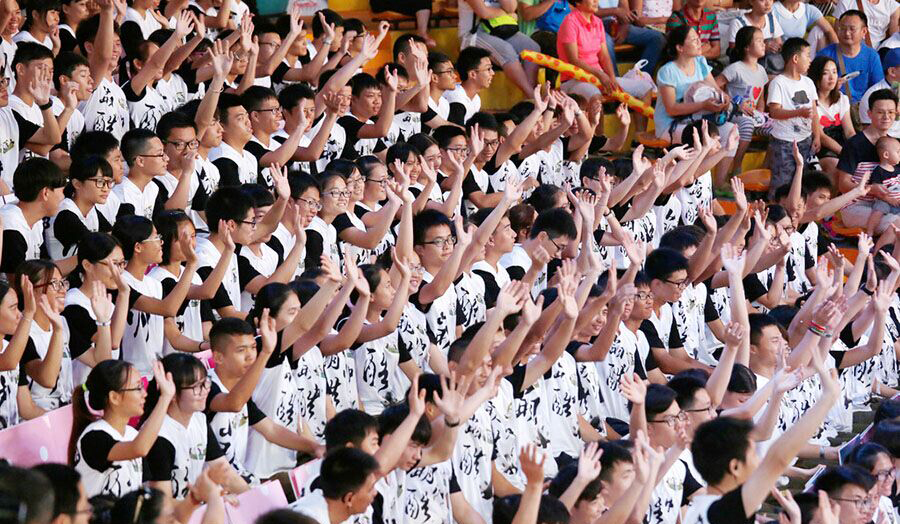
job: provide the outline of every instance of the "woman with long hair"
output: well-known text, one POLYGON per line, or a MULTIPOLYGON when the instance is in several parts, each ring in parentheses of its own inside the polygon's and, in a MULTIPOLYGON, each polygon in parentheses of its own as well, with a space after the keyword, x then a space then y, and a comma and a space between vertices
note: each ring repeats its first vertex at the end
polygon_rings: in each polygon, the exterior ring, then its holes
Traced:
POLYGON ((24 298, 22 310, 20 311, 17 293, 4 282, 0 282, 0 332, 3 336, 0 340, 0 397, 0 429, 5 429, 15 425, 19 422, 18 397, 20 369, 19 364, 27 345, 31 327, 37 308, 32 283, 26 278, 22 276, 20 287, 24 298))
POLYGON ((88 0, 62 0, 61 7, 61 13, 59 26, 60 52, 74 52, 77 46, 76 32, 80 23, 90 17, 91 14, 88 7, 88 0))
POLYGON ((31 42, 43 45, 52 51, 55 57, 60 51, 59 29, 60 15, 60 0, 37 1, 29 0, 25 2, 25 20, 22 29, 13 37, 13 41, 17 44, 21 42, 31 42))
POLYGON ((818 96, 817 110, 819 116, 821 133, 820 137, 821 147, 817 155, 824 171, 831 177, 835 175, 839 156, 846 141, 856 134, 851 118, 849 97, 840 91, 837 65, 834 60, 826 56, 818 56, 810 64, 807 75, 813 82, 816 87, 818 96))
POLYGON ((143 481, 142 459, 147 456, 156 440, 168 407, 176 392, 171 374, 165 373, 160 362, 153 363, 153 374, 159 395, 152 412, 146 417, 139 431, 128 425, 130 419, 143 415, 146 395, 140 373, 130 364, 121 360, 105 360, 91 370, 86 382, 75 390, 73 398, 73 420, 70 459, 81 476, 88 497, 104 494, 119 497, 139 487, 143 481))

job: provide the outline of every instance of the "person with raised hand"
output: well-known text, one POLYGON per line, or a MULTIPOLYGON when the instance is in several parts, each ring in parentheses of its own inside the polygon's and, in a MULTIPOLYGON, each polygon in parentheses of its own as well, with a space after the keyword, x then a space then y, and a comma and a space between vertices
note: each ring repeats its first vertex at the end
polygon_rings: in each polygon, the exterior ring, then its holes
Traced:
MULTIPOLYGON (((696 467, 708 484, 707 494, 696 496, 683 521, 687 524, 704 522, 712 524, 754 522, 756 513, 777 481, 809 439, 816 431, 841 393, 835 369, 826 369, 818 349, 814 347, 811 351, 813 365, 820 378, 823 390, 820 398, 800 419, 775 441, 761 461, 749 436, 753 428, 752 423, 728 417, 719 417, 700 426, 695 433, 691 446, 696 467)), ((820 335, 811 331, 805 336, 818 342, 820 335)))
POLYGON ((8 284, 0 284, 0 330, 4 335, 2 345, 3 351, 0 355, 0 429, 6 429, 19 423, 18 389, 20 388, 20 362, 28 345, 32 324, 37 311, 37 304, 31 281, 23 274, 19 288, 22 290, 18 293, 8 284), (18 295, 23 296, 21 309, 18 295))

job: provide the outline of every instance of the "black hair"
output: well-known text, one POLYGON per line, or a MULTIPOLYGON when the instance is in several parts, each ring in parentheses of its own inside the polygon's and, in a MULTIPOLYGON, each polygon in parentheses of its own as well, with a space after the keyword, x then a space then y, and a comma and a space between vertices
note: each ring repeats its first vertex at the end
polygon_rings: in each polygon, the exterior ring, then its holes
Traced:
POLYGON ((398 61, 399 55, 402 53, 406 54, 412 52, 412 41, 424 45, 426 44, 425 39, 419 35, 414 33, 405 33, 396 38, 393 45, 392 52, 394 62, 398 61))
POLYGON ((278 96, 273 89, 267 87, 253 85, 241 94, 241 103, 248 112, 258 111, 266 100, 278 100, 278 96))
POLYGON ((479 330, 484 326, 484 322, 476 322, 464 330, 461 336, 452 342, 447 355, 448 361, 458 363, 471 342, 479 330))
MULTIPOLYGON (((407 402, 387 406, 378 417, 378 428, 379 438, 383 440, 385 436, 394 433, 409 415, 410 411, 407 402)), ((413 433, 410 438, 410 442, 419 444, 426 447, 432 438, 432 428, 427 418, 423 415, 417 423, 413 433)))
POLYGON ((218 232, 219 220, 231 220, 239 224, 246 218, 248 212, 251 211, 253 203, 248 195, 242 191, 240 187, 226 186, 217 189, 209 198, 206 208, 207 223, 211 233, 218 232))
POLYGON ((729 472, 731 460, 745 461, 747 453, 751 446, 750 435, 754 428, 752 421, 725 416, 721 416, 701 424, 695 432, 691 447, 695 467, 705 481, 710 485, 717 485, 729 472))
POLYGON ((72 400, 73 416, 72 432, 69 445, 69 453, 70 463, 74 463, 77 442, 85 428, 99 418, 91 413, 106 410, 110 392, 118 392, 127 385, 128 373, 134 367, 126 361, 109 359, 100 362, 91 369, 83 386, 74 388, 72 400))
POLYGON ((70 183, 74 180, 84 183, 89 179, 99 176, 103 178, 113 179, 113 171, 111 166, 102 156, 96 155, 84 155, 86 156, 71 157, 71 163, 69 169, 69 182, 65 188, 64 193, 67 198, 74 198, 75 194, 74 184, 70 183))
POLYGON ((556 208, 547 210, 538 214, 529 233, 529 238, 536 238, 540 232, 546 232, 549 238, 554 240, 561 237, 567 237, 574 240, 577 236, 577 230, 572 215, 565 210, 556 208))
MULTIPOLYGON (((566 507, 554 496, 543 494, 541 498, 538 512, 537 523, 544 524, 568 524, 569 520, 569 513, 566 507)), ((511 524, 514 520, 520 504, 522 495, 517 494, 503 497, 495 497, 493 501, 493 510, 492 519, 494 524, 511 524)))
POLYGON ((677 251, 667 248, 658 248, 649 254, 645 262, 645 271, 651 280, 658 280, 663 281, 668 279, 674 273, 682 270, 687 271, 689 268, 689 260, 677 251))
POLYGON ((611 162, 606 158, 591 156, 593 157, 588 157, 582 162, 579 173, 579 178, 582 180, 586 178, 591 179, 595 179, 599 174, 601 168, 604 168, 607 173, 612 173, 614 168, 611 162))
POLYGON ((80 66, 89 67, 89 63, 86 58, 81 55, 71 52, 60 52, 53 61, 53 78, 54 86, 58 93, 62 87, 59 76, 64 75, 70 78, 72 77, 76 68, 80 66))
POLYGON ((222 125, 225 126, 228 121, 228 110, 235 107, 243 107, 241 96, 231 93, 222 93, 219 97, 217 108, 222 125))
POLYGON ((824 491, 830 496, 835 496, 844 486, 851 485, 857 486, 868 492, 875 484, 876 480, 869 472, 857 466, 848 466, 835 466, 827 467, 816 479, 814 483, 814 490, 819 491, 824 491))
MULTIPOLYGON (((874 91, 869 98, 869 105, 870 111, 874 109, 875 102, 883 100, 889 100, 894 102, 895 108, 898 104, 898 98, 894 91, 888 88, 885 88, 874 91)), ((845 15, 851 11, 848 11, 843 14, 845 15)))
POLYGON ((271 317, 276 316, 280 311, 282 307, 292 294, 296 297, 296 293, 291 286, 278 282, 272 282, 262 287, 257 293, 255 298, 254 305, 247 317, 247 322, 254 322, 261 318, 264 309, 269 309, 269 313, 271 317))
POLYGON ((674 61, 678 56, 678 47, 683 46, 692 27, 686 24, 668 30, 665 46, 663 53, 663 62, 674 61))
POLYGON ((435 403, 435 397, 442 395, 443 389, 440 378, 437 374, 431 373, 423 373, 419 375, 419 391, 425 391, 425 399, 426 403, 435 403))
POLYGON ((412 145, 405 142, 397 142, 389 147, 386 154, 386 160, 385 164, 390 167, 392 166, 395 160, 399 160, 403 163, 407 162, 410 156, 417 157, 420 155, 420 151, 412 145))
POLYGON ((290 509, 274 509, 263 514, 254 521, 254 524, 318 524, 318 522, 312 518, 297 512, 290 509))
POLYGON ((599 447, 604 451, 600 458, 601 466, 601 471, 599 477, 600 480, 608 483, 612 482, 616 463, 633 463, 633 458, 629 446, 632 442, 620 440, 619 441, 601 442, 599 447))
POLYGON ((437 65, 445 63, 451 63, 451 67, 453 65, 450 57, 444 53, 437 51, 430 51, 427 56, 428 64, 428 69, 433 71, 437 65))
POLYGON ((156 127, 156 134, 163 142, 167 142, 171 135, 171 132, 175 129, 183 129, 188 128, 192 129, 196 132, 196 125, 193 118, 180 111, 172 111, 163 115, 159 120, 156 127))
POLYGON ((514 206, 509 210, 508 214, 511 227, 516 234, 523 230, 530 231, 535 219, 537 213, 531 204, 522 203, 514 206))
MULTIPOLYGON (((558 498, 562 496, 576 478, 578 471, 577 464, 573 463, 560 469, 549 485, 548 492, 551 495, 558 498)), ((599 474, 595 479, 591 480, 583 489, 577 499, 576 506, 581 502, 591 502, 599 496, 602 487, 599 474)))
POLYGON ((121 150, 126 162, 129 167, 133 165, 137 157, 145 152, 149 141, 158 136, 152 131, 142 128, 134 128, 125 133, 121 142, 121 150))
POLYGON ((405 67, 394 62, 389 62, 377 70, 375 77, 379 87, 387 85, 387 79, 385 75, 385 68, 393 74, 408 81, 410 77, 405 67))
POLYGON ((41 44, 23 41, 18 43, 12 63, 12 67, 15 72, 17 64, 27 65, 32 61, 49 59, 52 63, 54 57, 51 50, 41 44))
POLYGON ((884 454, 889 459, 893 458, 887 448, 877 443, 871 442, 866 442, 857 445, 850 451, 849 456, 845 459, 845 464, 852 464, 861 467, 870 472, 875 469, 877 460, 880 454, 884 454))
POLYGON ((70 281, 73 287, 77 287, 81 285, 83 278, 84 268, 83 264, 85 261, 95 264, 107 258, 114 250, 120 244, 114 237, 107 233, 99 232, 87 232, 78 243, 77 256, 78 264, 69 276, 70 281))
POLYGON ((649 421, 654 417, 668 410, 676 400, 676 392, 671 388, 667 386, 658 384, 650 384, 647 388, 645 403, 646 418, 649 421))
POLYGON ((810 43, 803 38, 795 37, 786 39, 782 46, 781 53, 782 57, 787 64, 794 56, 800 53, 805 49, 810 47, 810 43))
MULTIPOLYGON (((877 424, 883 420, 897 419, 900 415, 900 400, 894 399, 885 399, 880 404, 875 412, 873 424, 877 424)), ((0 294, 0 299, 2 299, 2 294, 0 294)))
POLYGON ((51 522, 55 507, 53 486, 47 477, 42 472, 11 466, 0 467, 0 506, 3 510, 4 522, 20 524, 39 524, 51 522))
POLYGON ((454 230, 453 224, 447 216, 438 210, 430 209, 426 209, 414 216, 413 223, 414 245, 424 245, 426 234, 432 228, 443 225, 448 227, 453 234, 454 230))
MULTIPOLYGON (((195 356, 188 353, 176 352, 165 356, 161 360, 164 371, 172 377, 176 390, 176 398, 178 393, 193 386, 200 379, 208 378, 208 371, 202 362, 195 356)), ((141 422, 145 422, 153 411, 160 398, 160 390, 155 379, 148 384, 143 416, 141 422)))
POLYGON ((212 324, 209 333, 210 350, 215 351, 219 351, 223 344, 223 338, 227 337, 244 335, 255 336, 256 332, 252 325, 248 322, 242 319, 235 317, 224 317, 212 324))
POLYGON ((23 160, 16 168, 13 175, 13 187, 15 196, 22 202, 34 202, 44 188, 51 189, 64 188, 67 183, 66 176, 54 162, 42 157, 33 157, 23 160))
POLYGON ((851 9, 844 12, 839 18, 840 21, 850 16, 855 16, 859 18, 862 22, 863 27, 868 27, 868 19, 866 14, 862 11, 854 9, 851 9))
POLYGON ((76 138, 70 149, 70 155, 73 159, 77 157, 93 154, 105 157, 111 151, 119 148, 119 141, 110 133, 106 131, 85 131, 76 138))
POLYGON ((353 97, 359 97, 367 89, 374 89, 379 90, 380 86, 376 79, 371 75, 367 73, 358 73, 352 77, 349 83, 351 87, 351 92, 353 97))
POLYGON ((527 203, 531 205, 537 213, 541 213, 545 211, 556 207, 558 196, 562 194, 562 190, 559 186, 551 184, 541 184, 536 187, 528 198, 527 203))
MULTIPOLYGON (((81 21, 76 30, 76 38, 78 42, 80 50, 84 56, 88 56, 88 52, 85 44, 89 42, 93 44, 99 31, 100 21, 100 15, 98 14, 81 21)), ((114 34, 119 34, 119 26, 114 20, 114 34)))
POLYGON ((278 99, 279 103, 284 110, 288 111, 298 107, 301 101, 305 99, 315 100, 315 93, 308 85, 301 83, 296 84, 291 84, 285 87, 278 95, 278 99))
POLYGON ((767 314, 761 313, 754 313, 749 315, 749 321, 750 331, 749 333, 750 343, 754 345, 758 345, 764 328, 770 326, 778 327, 778 323, 775 318, 767 314))
POLYGON ((757 31, 760 31, 756 26, 748 25, 739 29, 735 36, 734 46, 729 53, 732 63, 736 62, 743 61, 746 56, 747 51, 752 42, 752 40, 757 31))
POLYGON ((469 76, 469 71, 476 71, 484 58, 490 58, 490 52, 484 49, 473 47, 466 47, 461 50, 458 56, 455 66, 461 81, 466 81, 469 76))
MULTIPOLYGON (((824 55, 818 55, 811 63, 808 69, 807 75, 813 82, 817 89, 819 88, 824 74, 824 69, 827 64, 836 62, 832 58, 824 55)), ((837 83, 828 94, 828 101, 832 104, 837 103, 840 99, 841 91, 840 93, 837 83)), ((804 174, 804 183, 806 178, 804 174)))
POLYGON ((54 463, 44 463, 36 465, 32 469, 44 475, 51 484, 54 502, 52 519, 62 515, 74 515, 78 512, 77 505, 80 497, 79 486, 81 476, 72 466, 54 463))
POLYGON ((136 244, 148 239, 151 235, 153 230, 153 224, 151 220, 145 217, 136 215, 127 215, 118 217, 113 227, 112 234, 119 242, 125 259, 130 261, 133 256, 136 244))
POLYGON ((344 20, 342 16, 336 12, 330 9, 323 9, 318 11, 313 15, 311 24, 313 37, 315 39, 325 34, 325 31, 322 22, 319 17, 319 13, 324 17, 325 23, 330 25, 334 24, 335 28, 342 27, 344 20))
POLYGON ((111 512, 111 518, 113 523, 154 524, 163 513, 166 497, 160 490, 144 486, 122 496, 115 504, 111 512))
POLYGON ((438 144, 439 148, 444 149, 449 147, 452 139, 458 136, 466 137, 466 132, 457 126, 448 125, 438 127, 432 131, 432 136, 438 144))
POLYGON ((693 376, 676 376, 668 381, 667 386, 676 393, 676 401, 682 410, 689 410, 695 407, 696 394, 698 390, 704 389, 706 385, 705 381, 693 376))
POLYGON ((355 164, 361 175, 366 179, 370 178, 374 172, 374 169, 378 166, 386 167, 384 163, 377 157, 373 155, 364 155, 355 160, 355 164))
POLYGON ((429 135, 424 133, 417 133, 407 138, 407 143, 417 149, 420 155, 424 155, 429 148, 433 146, 438 146, 439 148, 437 141, 429 135))
POLYGON ((340 500, 346 495, 360 489, 365 483, 370 475, 376 474, 381 469, 376 459, 367 453, 356 448, 342 447, 331 451, 326 455, 321 464, 321 471, 319 479, 319 486, 325 499, 340 500))
POLYGON ((876 423, 870 441, 880 444, 890 451, 892 458, 900 458, 900 421, 891 419, 886 419, 876 423))
POLYGON ((274 205, 275 198, 271 191, 261 184, 255 183, 242 184, 241 188, 248 196, 252 200, 254 209, 274 205))
POLYGON ((291 197, 295 199, 300 198, 302 194, 310 188, 314 188, 321 194, 322 189, 316 178, 307 173, 301 171, 299 172, 290 172, 288 175, 288 181, 290 189, 291 197))
POLYGON ((155 216, 153 221, 158 234, 162 237, 162 260, 161 265, 168 265, 171 261, 171 257, 173 245, 179 240, 178 228, 181 223, 190 223, 193 228, 193 223, 188 215, 183 210, 165 210, 160 212, 155 216))
POLYGON ((500 136, 505 136, 505 128, 501 125, 499 120, 494 114, 483 112, 477 112, 470 117, 465 123, 466 131, 468 132, 477 124, 481 130, 488 130, 496 132, 500 136))
POLYGON ((733 367, 727 388, 727 391, 740 394, 753 394, 757 389, 757 383, 755 374, 746 366, 736 362, 733 367))
POLYGON ((667 232, 660 238, 659 248, 668 248, 676 251, 682 253, 686 250, 692 247, 698 247, 702 241, 703 235, 695 226, 687 225, 683 226, 678 226, 667 232))
POLYGON ((337 414, 325 424, 324 434, 325 444, 328 451, 352 445, 359 447, 369 432, 378 432, 379 428, 378 420, 366 412, 354 409, 345 409, 337 414))

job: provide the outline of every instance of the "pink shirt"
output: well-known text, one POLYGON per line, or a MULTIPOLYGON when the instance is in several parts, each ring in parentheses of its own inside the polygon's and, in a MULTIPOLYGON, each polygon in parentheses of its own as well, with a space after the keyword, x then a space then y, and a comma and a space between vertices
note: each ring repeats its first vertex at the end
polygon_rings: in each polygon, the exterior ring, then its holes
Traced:
MULTIPOLYGON (((573 43, 577 44, 578 50, 578 59, 595 68, 601 69, 598 54, 606 43, 606 37, 604 27, 601 19, 594 15, 590 15, 590 21, 586 20, 582 12, 574 10, 565 17, 560 27, 557 37, 557 50, 559 58, 564 61, 570 62, 564 44, 573 43)), ((570 80, 573 76, 563 73, 562 81, 570 80)))

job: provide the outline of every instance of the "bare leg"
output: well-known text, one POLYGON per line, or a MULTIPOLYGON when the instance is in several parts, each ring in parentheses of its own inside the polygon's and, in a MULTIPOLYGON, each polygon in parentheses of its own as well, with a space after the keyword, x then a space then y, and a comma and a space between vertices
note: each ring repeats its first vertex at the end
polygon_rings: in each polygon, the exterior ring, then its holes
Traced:
POLYGON ((415 16, 416 17, 417 33, 426 40, 426 46, 433 49, 437 45, 434 39, 430 37, 428 30, 428 26, 431 13, 429 9, 417 10, 415 16))
POLYGON ((725 157, 715 166, 713 175, 714 179, 714 189, 723 189, 730 192, 730 187, 728 183, 729 172, 732 167, 733 158, 725 157))
MULTIPOLYGON (((534 82, 529 80, 529 77, 522 65, 518 60, 513 60, 503 66, 502 69, 509 79, 524 93, 526 98, 532 98, 533 96, 534 82)), ((536 78, 537 65, 529 63, 529 65, 534 66, 534 75, 536 78)))

